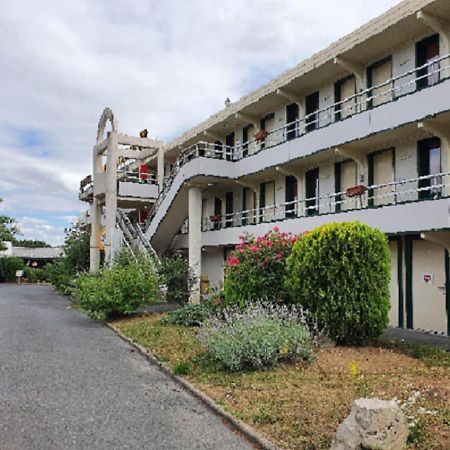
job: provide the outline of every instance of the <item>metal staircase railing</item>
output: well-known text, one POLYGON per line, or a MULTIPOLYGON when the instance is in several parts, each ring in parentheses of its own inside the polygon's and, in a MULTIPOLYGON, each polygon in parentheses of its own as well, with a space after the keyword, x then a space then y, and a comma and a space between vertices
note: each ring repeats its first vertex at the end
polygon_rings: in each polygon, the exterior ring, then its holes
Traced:
POLYGON ((124 236, 124 240, 134 256, 137 250, 152 257, 158 265, 160 262, 159 257, 145 234, 139 226, 134 226, 123 210, 118 208, 116 213, 117 223, 124 236))

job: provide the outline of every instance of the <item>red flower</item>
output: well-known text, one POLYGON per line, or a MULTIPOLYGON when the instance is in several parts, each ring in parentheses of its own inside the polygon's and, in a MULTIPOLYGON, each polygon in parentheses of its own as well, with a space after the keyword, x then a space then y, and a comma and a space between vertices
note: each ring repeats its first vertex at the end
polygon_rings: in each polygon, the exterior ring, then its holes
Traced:
POLYGON ((273 232, 278 233, 280 231, 279 227, 274 227, 273 230, 273 232))
POLYGON ((239 265, 241 261, 240 260, 239 258, 232 256, 230 256, 227 261, 227 264, 230 266, 234 266, 239 265))
POLYGON ((251 245, 253 246, 250 246, 250 250, 254 253, 257 253, 259 249, 255 245, 251 245))

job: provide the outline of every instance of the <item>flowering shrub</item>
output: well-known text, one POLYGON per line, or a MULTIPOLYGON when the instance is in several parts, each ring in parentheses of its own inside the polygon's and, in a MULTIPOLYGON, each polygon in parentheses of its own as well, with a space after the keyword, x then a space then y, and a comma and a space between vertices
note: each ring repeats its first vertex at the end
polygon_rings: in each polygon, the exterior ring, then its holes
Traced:
POLYGON ((285 302, 288 298, 287 292, 284 287, 283 280, 285 273, 286 258, 291 253, 293 245, 299 237, 288 233, 281 233, 277 227, 263 236, 256 238, 249 234, 240 237, 241 241, 231 253, 229 257, 225 268, 224 297, 226 305, 237 305, 243 306, 248 302, 255 300, 264 300, 285 302))
POLYGON ((311 356, 317 335, 317 328, 314 321, 301 308, 293 306, 257 303, 250 304, 243 310, 238 307, 226 308, 218 315, 209 317, 201 327, 198 336, 200 340, 206 347, 211 356, 221 363, 228 371, 240 371, 246 369, 258 369, 271 366, 280 361, 308 360, 311 356))

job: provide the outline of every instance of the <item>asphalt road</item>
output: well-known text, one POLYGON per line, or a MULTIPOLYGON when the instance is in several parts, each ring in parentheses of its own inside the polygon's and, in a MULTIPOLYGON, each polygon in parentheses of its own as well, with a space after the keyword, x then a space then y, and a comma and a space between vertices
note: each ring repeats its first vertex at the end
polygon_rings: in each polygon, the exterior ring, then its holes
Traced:
POLYGON ((88 319, 78 312, 70 309, 70 301, 56 294, 50 287, 27 285, 0 285, 0 450, 107 449, 155 449, 159 450, 196 449, 252 449, 250 445, 231 430, 202 404, 153 366, 107 328, 88 319))

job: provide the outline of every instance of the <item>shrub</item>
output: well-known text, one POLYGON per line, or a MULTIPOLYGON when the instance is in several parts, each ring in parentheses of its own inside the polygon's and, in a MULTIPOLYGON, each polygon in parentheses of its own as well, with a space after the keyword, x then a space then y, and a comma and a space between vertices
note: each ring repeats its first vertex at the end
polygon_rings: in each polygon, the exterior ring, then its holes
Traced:
POLYGON ((66 263, 64 258, 59 258, 52 263, 48 264, 44 268, 45 277, 49 283, 51 283, 56 289, 59 292, 66 295, 71 293, 74 286, 74 274, 70 273, 67 268, 66 263))
POLYGON ((281 233, 275 228, 263 236, 256 238, 249 234, 241 237, 241 241, 230 255, 225 268, 224 297, 226 305, 239 305, 243 307, 248 302, 262 300, 284 302, 288 300, 288 294, 283 283, 285 271, 286 258, 291 252, 293 244, 298 237, 285 233, 281 233))
POLYGON ((390 258, 387 239, 382 232, 358 222, 349 223, 330 223, 317 228, 305 236, 295 244, 291 255, 287 261, 286 285, 293 300, 311 312, 318 320, 319 324, 330 337, 341 343, 356 344, 381 334, 387 328, 390 305, 390 258))
POLYGON ((159 281, 152 258, 142 256, 136 261, 128 254, 127 250, 122 250, 120 255, 110 268, 104 269, 97 275, 87 274, 79 276, 76 280, 76 288, 73 294, 79 302, 80 306, 91 317, 98 320, 106 320, 118 315, 126 315, 134 312, 141 307, 159 301, 159 281))
POLYGON ((159 273, 161 280, 161 282, 167 286, 166 300, 173 303, 186 304, 189 300, 190 291, 194 281, 194 278, 189 267, 188 261, 183 256, 181 253, 176 253, 162 258, 159 268, 159 273))
POLYGON ((0 257, 0 282, 14 282, 16 278, 16 271, 25 269, 24 263, 21 258, 17 257, 0 257))
POLYGON ((44 269, 45 268, 40 268, 26 267, 25 270, 25 275, 24 273, 26 280, 30 283, 34 283, 43 282, 47 280, 46 277, 46 273, 44 269))
POLYGON ((199 326, 208 318, 212 311, 212 309, 209 305, 203 304, 197 304, 193 305, 187 305, 177 309, 169 312, 159 321, 163 324, 177 325, 184 326, 188 327, 199 326))
POLYGON ((211 316, 201 327, 198 335, 200 340, 206 347, 211 356, 220 362, 229 371, 240 371, 246 369, 259 369, 271 366, 282 360, 288 360, 292 361, 302 359, 308 360, 311 356, 315 339, 315 328, 310 329, 307 324, 311 319, 302 309, 295 306, 265 304, 257 302, 249 305, 244 309, 237 307, 224 309, 219 316, 211 316))

